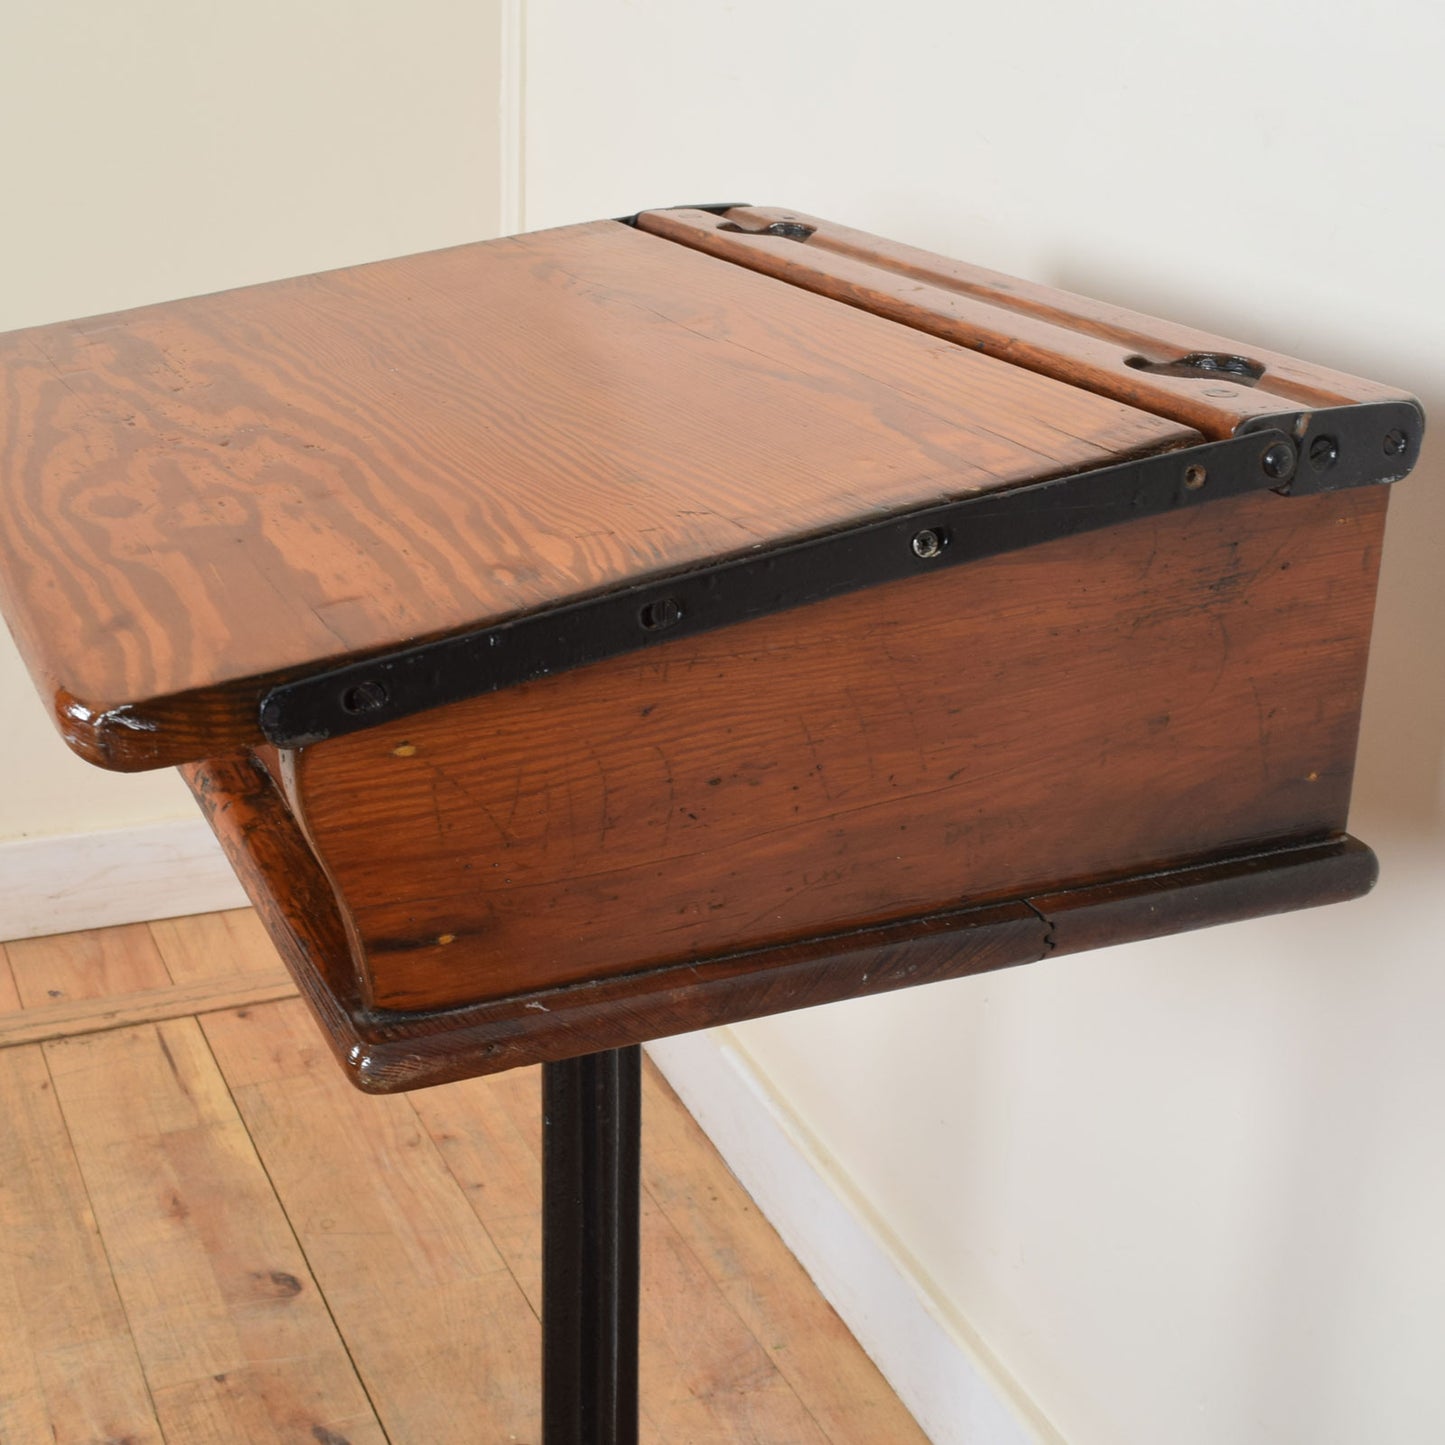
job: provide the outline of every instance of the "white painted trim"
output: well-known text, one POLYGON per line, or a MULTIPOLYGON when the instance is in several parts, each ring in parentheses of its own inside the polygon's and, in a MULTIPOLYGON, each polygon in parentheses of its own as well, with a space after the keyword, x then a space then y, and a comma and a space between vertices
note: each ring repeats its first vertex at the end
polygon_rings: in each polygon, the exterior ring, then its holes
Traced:
POLYGON ((501 194, 499 200, 500 234, 515 234, 525 229, 525 66, 526 0, 500 0, 500 78, 499 169, 501 194))
POLYGON ((95 832, 0 841, 0 940, 9 940, 246 906, 246 897, 204 818, 184 819, 95 832))
POLYGON ((651 1043, 650 1055, 736 1175, 935 1445, 1064 1445, 1063 1440, 969 1327, 940 1303, 845 1176, 789 1110, 746 1055, 732 1030, 722 1029, 651 1043))

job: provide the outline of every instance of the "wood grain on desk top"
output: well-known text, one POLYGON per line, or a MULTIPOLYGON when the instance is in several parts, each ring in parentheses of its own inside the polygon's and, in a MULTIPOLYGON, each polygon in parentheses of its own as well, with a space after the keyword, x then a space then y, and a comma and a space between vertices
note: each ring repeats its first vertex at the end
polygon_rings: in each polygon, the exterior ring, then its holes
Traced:
POLYGON ((98 764, 130 770, 220 754, 255 741, 257 700, 270 683, 340 661, 547 606, 568 598, 940 498, 1047 477, 1197 440, 1191 430, 615 222, 598 222, 0 336, 0 601, 72 747, 98 764))

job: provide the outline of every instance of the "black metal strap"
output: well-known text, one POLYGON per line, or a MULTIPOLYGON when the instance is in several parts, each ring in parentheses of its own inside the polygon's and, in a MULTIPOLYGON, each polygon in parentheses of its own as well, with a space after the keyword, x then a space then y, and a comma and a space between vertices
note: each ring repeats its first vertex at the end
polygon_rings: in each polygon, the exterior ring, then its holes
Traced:
POLYGON ((1418 413, 1407 406, 1341 408, 1327 433, 1310 421, 1308 436, 1315 458, 1300 457, 1294 437, 1276 428, 1006 490, 979 494, 782 545, 455 635, 277 686, 262 702, 259 725, 268 739, 279 746, 298 747, 577 667, 679 636, 741 622, 878 584, 1252 491, 1317 491, 1391 480, 1407 471, 1418 449, 1418 413), (1388 451, 1396 432, 1406 436, 1406 453, 1388 451), (1336 459, 1330 462, 1320 436, 1335 437, 1336 459))

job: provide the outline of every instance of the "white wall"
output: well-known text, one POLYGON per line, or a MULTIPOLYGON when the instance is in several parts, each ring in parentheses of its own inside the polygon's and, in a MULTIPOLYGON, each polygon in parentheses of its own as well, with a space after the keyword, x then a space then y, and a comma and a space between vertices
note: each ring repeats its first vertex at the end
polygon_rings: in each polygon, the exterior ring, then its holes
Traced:
POLYGON ((530 0, 527 17, 525 220, 532 227, 668 204, 737 199, 799 208, 1413 388, 1439 420, 1424 463, 1394 499, 1353 826, 1382 855, 1383 884, 1364 902, 753 1024, 732 1033, 757 1070, 914 1262, 945 1311, 974 1331, 1072 1445, 1415 1445, 1445 1439, 1445 1068, 1442 945, 1445 544, 1442 204, 1441 8, 1397 1, 1370 8, 1220 0, 1208 7, 1121 0, 1092 5, 760 0, 680 5, 664 0, 530 0))
MULTIPOLYGON (((0 6, 0 331, 460 242, 497 233, 502 180, 499 164, 500 0, 253 0, 230 4, 209 0, 5 0, 0 6)), ((123 826, 196 814, 185 790, 172 774, 119 777, 99 773, 70 756, 47 718, 4 631, 0 629, 0 840, 123 826)))

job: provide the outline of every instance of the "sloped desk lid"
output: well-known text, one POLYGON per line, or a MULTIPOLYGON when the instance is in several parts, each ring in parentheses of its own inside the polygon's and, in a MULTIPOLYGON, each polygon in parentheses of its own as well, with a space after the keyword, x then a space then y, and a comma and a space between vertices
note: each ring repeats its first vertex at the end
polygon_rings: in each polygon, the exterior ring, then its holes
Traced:
POLYGON ((1201 442, 1194 429, 697 249, 616 221, 599 221, 0 336, 0 602, 70 746, 96 764, 128 770, 199 760, 261 742, 258 705, 272 686, 365 658, 953 498, 1069 475, 1201 442))

